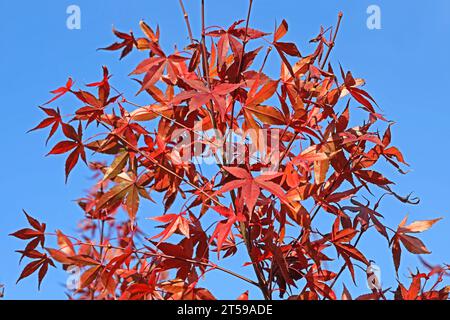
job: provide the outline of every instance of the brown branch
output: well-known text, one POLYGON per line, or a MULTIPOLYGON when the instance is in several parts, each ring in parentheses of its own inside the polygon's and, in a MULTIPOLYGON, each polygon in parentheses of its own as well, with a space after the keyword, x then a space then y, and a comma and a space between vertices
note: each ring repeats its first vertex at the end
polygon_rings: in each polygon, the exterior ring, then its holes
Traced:
POLYGON ((174 119, 167 116, 162 113, 149 108, 147 108, 151 106, 142 106, 138 104, 125 100, 125 104, 126 103, 139 108, 146 108, 146 110, 155 114, 169 121, 173 124, 175 124, 183 128, 184 129, 189 131, 202 137, 206 141, 211 144, 218 148, 222 148, 223 147, 219 145, 210 139, 202 133, 187 126, 174 119))
POLYGON ((321 70, 322 69, 324 68, 329 57, 333 48, 334 48, 336 40, 340 27, 343 16, 343 12, 339 12, 338 16, 338 20, 337 24, 336 29, 331 42, 329 46, 324 60, 321 66, 321 70))
MULTIPOLYGON (((258 286, 261 291, 263 295, 265 300, 271 300, 271 293, 268 287, 267 282, 264 275, 264 272, 260 264, 253 259, 251 238, 249 238, 250 228, 247 228, 244 222, 239 223, 239 231, 243 239, 249 256, 252 261, 253 268, 258 280, 258 286)), ((242 70, 242 65, 243 59, 245 52, 246 44, 248 43, 247 38, 250 19, 253 2, 253 0, 250 0, 246 22, 246 25, 244 38, 242 51, 239 63, 237 78, 239 82, 242 70)), ((231 132, 234 123, 235 101, 233 101, 229 126, 230 130, 230 140, 231 138, 231 132)), ((261 72, 264 67, 268 57, 271 51, 271 47, 269 47, 266 53, 260 72, 261 72)), ((230 192, 232 201, 235 211, 237 211, 235 204, 236 200, 236 196, 234 190, 230 192)))
POLYGON ((192 44, 194 42, 193 35, 190 22, 189 20, 189 16, 186 10, 185 9, 184 5, 183 0, 179 0, 179 3, 182 10, 185 21, 188 31, 189 37, 192 44))

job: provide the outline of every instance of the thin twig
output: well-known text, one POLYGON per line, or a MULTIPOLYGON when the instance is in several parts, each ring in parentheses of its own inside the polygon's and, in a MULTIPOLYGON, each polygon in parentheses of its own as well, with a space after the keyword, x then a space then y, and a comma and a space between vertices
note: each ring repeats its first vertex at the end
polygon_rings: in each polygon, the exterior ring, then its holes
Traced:
POLYGON ((211 88, 211 85, 209 71, 209 67, 208 56, 206 46, 206 36, 205 15, 205 4, 204 0, 201 0, 201 20, 202 30, 201 34, 202 40, 202 47, 203 65, 204 77, 205 75, 208 85, 208 87, 211 88))
MULTIPOLYGON (((238 78, 238 84, 241 79, 241 77, 243 62, 243 60, 245 53, 246 46, 248 42, 248 31, 251 13, 252 8, 253 4, 253 0, 249 0, 249 5, 246 22, 245 33, 243 43, 242 50, 239 62, 237 80, 238 78)), ((234 121, 235 105, 235 101, 233 101, 231 112, 230 122, 229 125, 231 131, 233 126, 234 121)), ((265 64, 269 51, 268 52, 264 60, 263 65, 265 64)), ((231 139, 231 134, 230 137, 231 139)))
MULTIPOLYGON (((178 256, 173 256, 161 253, 155 253, 134 249, 131 253, 146 255, 152 257, 158 257, 166 259, 173 259, 191 263, 194 264, 213 268, 229 274, 238 278, 253 285, 258 287, 258 283, 246 277, 236 273, 233 271, 222 267, 215 264, 191 259, 185 258, 178 256)), ((95 244, 91 243, 83 242, 74 237, 66 236, 78 242, 74 245, 85 245, 100 248, 100 250, 105 249, 114 249, 124 251, 128 250, 125 248, 116 246, 99 244, 95 244)), ((52 236, 57 236, 52 233, 48 233, 45 235, 52 236)))
POLYGON ((321 68, 322 70, 325 66, 333 48, 334 48, 336 40, 339 30, 343 16, 343 12, 339 12, 338 16, 338 20, 335 32, 331 42, 329 46, 324 60, 321 66, 321 68))
POLYGON ((191 25, 189 20, 189 16, 186 10, 184 5, 183 0, 179 0, 179 3, 182 10, 185 21, 188 31, 189 37, 192 44, 194 42, 192 30, 191 25))
MULTIPOLYGON (((226 207, 217 200, 207 193, 202 189, 183 177, 177 174, 177 173, 161 164, 155 159, 151 156, 147 155, 139 149, 135 147, 131 144, 125 139, 115 133, 110 131, 110 134, 116 137, 125 144, 134 152, 151 161, 152 163, 168 173, 186 183, 204 195, 208 197, 208 199, 215 203, 217 205, 221 207, 226 207)), ((109 130, 111 130, 102 122, 100 123, 109 130)))

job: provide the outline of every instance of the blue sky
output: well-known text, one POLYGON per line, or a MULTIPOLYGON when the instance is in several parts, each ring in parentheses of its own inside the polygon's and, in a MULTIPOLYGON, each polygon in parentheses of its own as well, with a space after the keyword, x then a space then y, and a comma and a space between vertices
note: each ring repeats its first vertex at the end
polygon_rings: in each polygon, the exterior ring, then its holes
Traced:
MULTIPOLYGON (((2 112, 0 119, 0 132, 3 144, 0 160, 0 193, 3 197, 0 218, 0 282, 6 285, 6 297, 12 299, 64 299, 65 274, 62 270, 51 271, 40 292, 37 291, 37 279, 33 277, 15 285, 19 272, 17 250, 24 244, 6 235, 24 226, 21 208, 47 223, 50 230, 60 228, 69 233, 73 233, 77 222, 82 216, 74 201, 89 187, 89 172, 82 167, 76 168, 68 185, 64 184, 64 157, 45 158, 45 133, 24 134, 41 120, 42 115, 36 106, 49 99, 48 91, 62 85, 70 75, 80 84, 91 82, 100 78, 100 66, 107 65, 115 76, 113 82, 126 92, 134 92, 136 86, 126 77, 140 57, 133 55, 119 63, 117 54, 95 51, 115 41, 110 31, 113 24, 120 30, 137 30, 139 20, 144 19, 152 25, 160 23, 163 45, 168 48, 176 43, 185 44, 186 30, 177 0, 120 0, 20 1, 0 1, 1 90, 2 112), (82 30, 66 29, 67 7, 74 4, 81 8, 82 30)), ((447 0, 421 1, 398 1, 376 0, 340 1, 256 0, 254 8, 251 26, 272 32, 275 21, 287 20, 290 27, 289 39, 297 41, 302 48, 318 32, 320 25, 329 26, 335 24, 337 13, 342 10, 345 16, 332 61, 340 62, 357 76, 366 79, 368 89, 376 99, 386 115, 397 123, 393 129, 394 143, 400 147, 411 166, 411 172, 405 176, 398 176, 389 168, 386 173, 397 182, 396 191, 406 194, 413 190, 423 201, 417 207, 405 206, 390 200, 384 202, 381 211, 390 225, 396 226, 408 212, 411 220, 445 217, 431 232, 423 234, 422 238, 433 253, 428 259, 434 263, 450 262, 449 239, 450 222, 449 183, 450 174, 447 163, 450 153, 448 146, 448 124, 450 113, 447 98, 450 87, 450 62, 448 58, 450 46, 450 4, 447 0), (366 8, 374 3, 381 8, 382 30, 369 30, 366 26, 366 8)), ((238 0, 217 1, 207 0, 207 22, 216 25, 227 25, 246 16, 246 1, 238 0)), ((385 243, 380 237, 369 237, 361 244, 381 268, 383 281, 388 286, 394 286, 392 259, 385 243)), ((216 273, 211 275, 208 282, 221 298, 235 298, 243 291, 238 281, 216 273)), ((186 1, 194 30, 199 31, 199 1, 186 1)), ((402 263, 402 275, 407 275, 407 267, 419 264, 418 258, 405 254, 402 263)), ((62 100, 59 105, 62 109, 71 107, 70 100, 62 100)), ((239 267, 242 261, 227 262, 230 267, 239 267)), ((258 297, 257 292, 251 291, 252 297, 258 297)))

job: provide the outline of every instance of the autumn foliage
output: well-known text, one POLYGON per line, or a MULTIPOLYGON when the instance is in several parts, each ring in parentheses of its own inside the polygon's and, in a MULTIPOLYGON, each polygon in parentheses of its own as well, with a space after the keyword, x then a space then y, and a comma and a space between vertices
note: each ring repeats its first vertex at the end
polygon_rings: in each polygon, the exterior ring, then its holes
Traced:
POLYGON ((60 231, 49 233, 45 225, 25 213, 29 226, 11 235, 28 242, 19 252, 28 262, 18 280, 37 273, 40 286, 50 267, 79 267, 82 271, 79 287, 68 294, 75 299, 214 299, 222 294, 202 287, 202 278, 215 271, 242 280, 241 299, 249 299, 248 288, 255 285, 263 298, 316 299, 448 299, 449 287, 442 284, 450 266, 424 266, 424 270, 411 273, 409 283, 394 288, 374 287, 370 292, 364 283, 358 283, 362 296, 352 297, 349 290, 353 283, 338 283, 345 272, 356 282, 356 273, 368 270, 372 260, 357 245, 368 231, 376 232, 390 250, 396 270, 400 268, 402 253, 427 254, 429 250, 415 234, 428 230, 438 219, 408 223, 406 218, 395 228, 385 225, 378 206, 385 197, 393 197, 405 203, 414 204, 416 199, 395 194, 392 180, 379 172, 378 162, 387 162, 403 175, 407 164, 400 150, 392 144, 391 123, 381 114, 375 100, 364 89, 365 82, 340 66, 333 66, 329 63, 343 16, 339 13, 337 26, 321 30, 311 41, 314 51, 307 53, 284 39, 289 25, 283 20, 272 33, 250 28, 252 0, 246 20, 237 21, 227 28, 205 26, 205 8, 202 4, 202 32, 196 39, 181 0, 190 41, 181 49, 168 50, 160 45, 160 30, 140 21, 141 35, 112 30, 119 40, 103 50, 119 51, 121 60, 134 51, 143 58, 130 74, 140 96, 145 96, 146 104, 138 104, 114 86, 107 66, 99 80, 79 89, 71 78, 63 87, 52 91, 53 97, 41 107, 46 118, 32 130, 49 129, 48 139, 59 137, 48 155, 66 155, 65 170, 66 181, 76 165, 86 165, 95 172, 96 181, 88 194, 77 201, 83 213, 80 234, 71 237, 60 231), (254 270, 254 276, 248 279, 239 272, 221 267, 221 262, 242 251, 249 257, 239 264, 254 270), (73 96, 75 109, 62 111, 54 105, 62 96, 73 96), (159 213, 142 210, 146 201, 159 203, 159 213), (276 77, 265 74, 266 64, 275 64, 280 71, 276 77), (159 228, 150 231, 146 219, 151 219, 159 228), (56 248, 48 248, 49 238, 56 239, 56 248), (209 163, 198 161, 198 155, 214 160, 209 163))

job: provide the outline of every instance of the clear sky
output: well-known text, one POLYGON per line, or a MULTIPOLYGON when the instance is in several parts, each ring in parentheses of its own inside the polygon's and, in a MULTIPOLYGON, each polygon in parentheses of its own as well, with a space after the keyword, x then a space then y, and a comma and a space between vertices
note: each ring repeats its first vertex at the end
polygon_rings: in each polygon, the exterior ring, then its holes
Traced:
MULTIPOLYGON (((0 160, 0 192, 2 199, 0 218, 0 282, 6 285, 6 297, 12 299, 64 299, 65 273, 61 270, 51 270, 39 293, 37 289, 37 280, 35 276, 15 285, 20 272, 18 265, 19 255, 13 252, 24 244, 6 235, 25 226, 22 207, 47 224, 50 230, 60 228, 69 233, 73 233, 77 222, 83 215, 74 201, 89 187, 89 172, 80 166, 73 173, 68 185, 64 184, 64 157, 45 158, 45 133, 24 134, 42 119, 42 114, 36 107, 49 99, 48 91, 62 85, 70 75, 80 84, 91 82, 100 78, 100 66, 107 65, 115 76, 113 82, 125 90, 135 90, 135 85, 125 77, 138 62, 136 54, 119 63, 117 54, 95 51, 115 41, 110 29, 113 24, 120 30, 138 30, 138 21, 143 18, 152 25, 159 23, 162 31, 162 43, 167 48, 177 43, 186 44, 186 30, 177 0, 72 0, 53 0, 27 1, 0 1, 1 84, 0 89, 1 104, 0 131, 3 145, 0 160), (66 8, 73 3, 81 8, 81 30, 69 30, 66 26, 66 8)), ((408 176, 398 176, 390 169, 385 173, 397 182, 396 191, 406 194, 412 191, 423 200, 417 207, 406 206, 387 200, 380 209, 389 224, 396 226, 408 212, 411 220, 445 217, 442 221, 421 237, 433 253, 428 259, 434 263, 450 262, 450 202, 448 161, 450 153, 448 135, 450 116, 448 93, 450 89, 450 2, 446 0, 420 1, 359 0, 355 1, 318 0, 314 1, 282 0, 278 1, 255 0, 251 26, 272 32, 275 21, 287 20, 290 27, 289 39, 304 45, 318 33, 320 25, 329 26, 335 24, 338 12, 342 10, 345 16, 333 60, 367 81, 367 89, 376 99, 386 115, 397 123, 393 129, 394 143, 400 147, 411 166, 408 176), (366 25, 368 5, 376 4, 381 8, 382 30, 369 30, 366 25)), ((246 16, 247 1, 239 0, 216 1, 207 0, 207 24, 227 25, 246 16)), ((379 237, 369 238, 361 244, 382 269, 382 282, 387 286, 395 286, 392 258, 385 242, 379 237)), ((220 298, 235 298, 242 292, 240 282, 216 273, 207 281, 220 298)), ((186 0, 195 32, 199 29, 199 1, 186 0)), ((419 265, 418 258, 405 254, 402 261, 402 276, 407 274, 407 266, 419 265)), ((63 100, 59 105, 62 109, 70 107, 70 101, 63 100)), ((239 267, 244 261, 230 262, 232 267, 239 267)), ((364 276, 360 271, 357 279, 362 283, 364 276)), ((151 213, 162 214, 156 206, 151 213)), ((251 292, 251 298, 258 297, 256 292, 251 292)), ((342 287, 337 286, 339 295, 342 287)))

